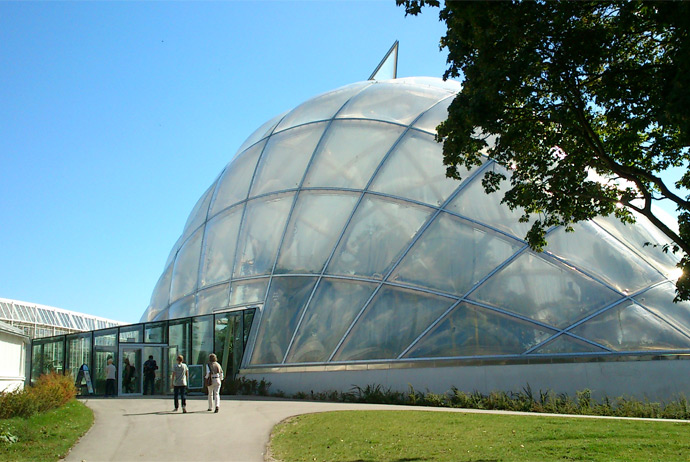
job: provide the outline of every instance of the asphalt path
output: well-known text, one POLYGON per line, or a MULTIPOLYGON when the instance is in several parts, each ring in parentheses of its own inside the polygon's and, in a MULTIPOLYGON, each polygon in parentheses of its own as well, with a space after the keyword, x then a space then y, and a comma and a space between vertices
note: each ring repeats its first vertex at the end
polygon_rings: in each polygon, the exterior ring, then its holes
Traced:
POLYGON ((94 425, 69 453, 65 460, 80 462, 113 461, 212 461, 261 462, 266 460, 266 449, 273 426, 285 419, 295 415, 319 412, 346 410, 424 410, 444 412, 459 412, 513 414, 538 416, 551 415, 563 417, 602 418, 586 416, 563 416, 551 414, 534 414, 499 411, 486 411, 365 404, 333 403, 273 398, 235 396, 223 398, 219 413, 207 412, 207 397, 188 397, 187 413, 172 412, 173 402, 172 397, 109 398, 97 398, 81 399, 94 411, 95 419, 94 425))

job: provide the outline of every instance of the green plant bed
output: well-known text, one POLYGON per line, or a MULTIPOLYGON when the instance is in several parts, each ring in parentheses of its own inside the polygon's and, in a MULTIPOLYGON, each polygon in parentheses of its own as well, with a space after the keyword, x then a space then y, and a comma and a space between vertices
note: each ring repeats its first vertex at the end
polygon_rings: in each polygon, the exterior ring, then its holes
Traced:
POLYGON ((274 428, 270 445, 273 457, 278 461, 454 461, 554 461, 575 460, 598 461, 684 461, 688 459, 687 449, 690 445, 690 424, 659 421, 658 422, 591 418, 561 418, 536 415, 524 416, 418 411, 342 411, 298 416, 287 420, 274 428))
POLYGON ((58 408, 34 415, 28 418, 16 417, 5 419, 0 419, 0 460, 17 461, 55 461, 65 457, 67 453, 75 443, 92 425, 94 420, 93 411, 75 399, 73 399, 66 404, 58 408))

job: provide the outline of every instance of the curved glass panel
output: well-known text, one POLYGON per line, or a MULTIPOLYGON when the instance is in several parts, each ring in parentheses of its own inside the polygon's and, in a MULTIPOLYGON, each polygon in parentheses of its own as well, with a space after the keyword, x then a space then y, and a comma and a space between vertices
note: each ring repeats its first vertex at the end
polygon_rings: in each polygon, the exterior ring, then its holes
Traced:
POLYGON ((462 295, 499 265, 519 250, 520 246, 516 242, 501 238, 501 234, 486 231, 472 226, 470 222, 465 221, 442 212, 427 229, 391 275, 391 280, 426 287, 453 294, 462 295))
POLYGON ((245 140, 238 150, 239 153, 251 146, 258 141, 272 133, 273 129, 283 118, 287 114, 285 112, 269 120, 263 124, 245 140))
POLYGON ((635 297, 639 303, 649 310, 668 321, 685 332, 690 334, 690 302, 686 301, 675 303, 673 301, 675 295, 675 285, 669 282, 653 288, 635 297))
POLYGON ((566 334, 562 334, 534 351, 529 354, 562 354, 585 353, 592 353, 605 352, 606 350, 596 346, 577 339, 566 334))
POLYGON ((390 124, 367 121, 334 121, 326 133, 312 164, 309 169, 304 183, 304 187, 337 187, 357 189, 363 189, 368 183, 383 157, 390 150, 405 128, 390 124))
POLYGON ((216 185, 215 181, 206 191, 195 205, 186 222, 182 236, 186 236, 196 229, 206 221, 210 202, 216 185))
POLYGON ((226 283, 203 290, 199 291, 197 295, 197 315, 211 314, 215 309, 223 308, 228 306, 228 289, 229 284, 226 283))
POLYGON ((209 221, 206 226, 206 234, 204 244, 203 266, 201 276, 201 286, 229 280, 232 274, 232 265, 234 260, 238 233, 244 207, 240 205, 231 209, 209 221))
POLYGON ((252 197, 270 192, 296 188, 301 183, 306 167, 309 162, 327 124, 323 122, 298 127, 276 134, 270 137, 261 157, 250 195, 252 197))
POLYGON ((392 359, 398 357, 412 341, 416 339, 427 327, 455 302, 451 299, 387 287, 383 287, 379 292, 361 317, 357 322, 334 358, 335 361, 377 359, 392 359))
POLYGON ((194 295, 190 295, 179 300, 171 305, 166 314, 167 316, 164 318, 156 319, 159 320, 170 319, 174 319, 192 316, 196 315, 196 303, 194 295))
POLYGON ((634 302, 621 304, 572 329, 572 333, 591 340, 617 351, 668 350, 690 348, 690 339, 682 334, 634 302))
POLYGON ((389 121, 407 125, 411 123, 420 114, 430 108, 434 103, 449 95, 446 91, 432 87, 422 87, 415 85, 409 85, 393 81, 375 82, 349 101, 336 118, 362 118, 389 121))
POLYGON ((196 288, 197 284, 201 245, 204 228, 202 227, 194 233, 178 252, 173 269, 170 296, 170 300, 174 301, 185 295, 190 293, 196 288))
POLYGON ((352 96, 356 94, 362 89, 371 84, 370 82, 358 82, 321 95, 311 99, 297 107, 288 113, 278 125, 275 131, 278 132, 299 125, 315 121, 331 119, 336 113, 352 96))
POLYGON ((170 265, 164 272, 159 279, 153 291, 148 310, 148 316, 152 318, 163 309, 167 308, 169 301, 170 289, 172 270, 172 265, 170 265))
POLYGON ((247 204, 244 223, 241 232, 234 270, 234 277, 244 277, 270 273, 274 264, 277 250, 293 200, 293 194, 278 196, 271 196, 267 198, 252 201, 247 204))
POLYGON ((600 228, 590 223, 585 222, 572 225, 575 233, 566 233, 562 227, 549 235, 546 250, 562 258, 574 266, 587 270, 591 274, 600 278, 621 292, 627 294, 632 294, 662 279, 662 275, 632 252, 600 228))
POLYGON ((265 141, 254 146, 242 154, 231 163, 226 168, 219 180, 217 190, 210 209, 209 217, 211 217, 227 207, 241 201, 247 198, 248 190, 256 168, 257 162, 265 144, 265 141))
POLYGON ((495 312, 470 305, 466 303, 462 303, 455 308, 452 313, 441 322, 414 347, 405 356, 410 358, 455 357, 520 354, 542 342, 555 333, 536 325, 495 312))
POLYGON ((371 196, 367 196, 359 205, 348 228, 345 233, 327 270, 328 274, 353 275, 371 277, 380 279, 388 272, 396 257, 406 248, 421 226, 431 214, 431 210, 394 201, 371 196))
MULTIPOLYGON (((447 210, 488 225, 522 240, 534 221, 520 224, 519 219, 523 213, 523 209, 510 210, 507 206, 500 203, 506 190, 510 188, 510 184, 508 180, 502 182, 500 186, 501 190, 491 194, 486 194, 481 182, 485 174, 481 173, 461 190, 458 195, 446 208, 447 210)), ((510 178, 510 174, 503 168, 494 163, 490 168, 505 174, 510 178)))
POLYGON ((676 266, 678 259, 674 256, 672 252, 664 253, 661 247, 652 247, 657 244, 662 245, 669 241, 643 216, 634 213, 637 222, 633 225, 622 223, 614 217, 597 217, 593 221, 617 238, 641 256, 648 262, 664 272, 665 275, 670 276, 674 275, 677 270, 676 266))
POLYGON ((623 297, 622 296, 589 278, 567 268, 545 260, 527 251, 490 278, 470 295, 471 299, 484 302, 503 309, 514 312, 556 327, 563 328, 623 297))
POLYGON ((282 363, 286 350, 291 339, 301 312, 308 300, 317 278, 307 277, 277 277, 272 280, 270 289, 265 303, 258 337, 262 340, 256 343, 252 357, 251 364, 275 364, 282 363))
POLYGON ((375 285, 371 283, 333 279, 323 279, 320 283, 311 302, 308 307, 286 360, 289 363, 312 362, 323 362, 327 361, 356 316, 375 289, 375 285))
POLYGON ((448 109, 454 98, 454 96, 449 96, 430 109, 415 122, 413 126, 414 128, 425 131, 434 135, 437 133, 436 128, 439 124, 448 118, 448 109))
POLYGON ((359 195, 343 193, 316 193, 302 192, 299 197, 286 232, 275 273, 320 273, 355 205, 359 195))
POLYGON ((255 279, 243 281, 236 281, 232 283, 230 293, 229 306, 234 306, 251 304, 256 303, 263 303, 265 297, 269 279, 267 278, 262 278, 258 279, 255 279))
MULTIPOLYGON (((404 197, 431 204, 439 207, 461 183, 459 181, 446 177, 446 169, 443 164, 441 151, 442 145, 436 142, 432 136, 416 131, 409 131, 388 158, 382 168, 378 173, 370 189, 396 196, 404 197)), ((463 170, 463 179, 467 178, 468 171, 463 170)))

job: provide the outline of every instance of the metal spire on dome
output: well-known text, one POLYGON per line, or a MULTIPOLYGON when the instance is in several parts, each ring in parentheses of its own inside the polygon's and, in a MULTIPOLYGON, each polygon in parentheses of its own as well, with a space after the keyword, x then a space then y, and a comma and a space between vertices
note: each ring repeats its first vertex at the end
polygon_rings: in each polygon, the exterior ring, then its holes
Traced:
POLYGON ((397 75, 398 47, 400 41, 396 40, 371 75, 368 80, 376 80, 395 79, 397 75))

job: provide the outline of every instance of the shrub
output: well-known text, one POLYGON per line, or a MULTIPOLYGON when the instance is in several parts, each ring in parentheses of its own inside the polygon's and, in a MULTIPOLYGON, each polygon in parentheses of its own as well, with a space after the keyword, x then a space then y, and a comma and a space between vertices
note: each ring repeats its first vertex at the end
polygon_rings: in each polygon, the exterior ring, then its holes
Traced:
POLYGON ((64 375, 53 372, 40 376, 36 385, 24 389, 0 394, 0 418, 23 417, 28 417, 38 412, 43 412, 63 405, 75 397, 77 393, 73 378, 69 375, 64 375))

